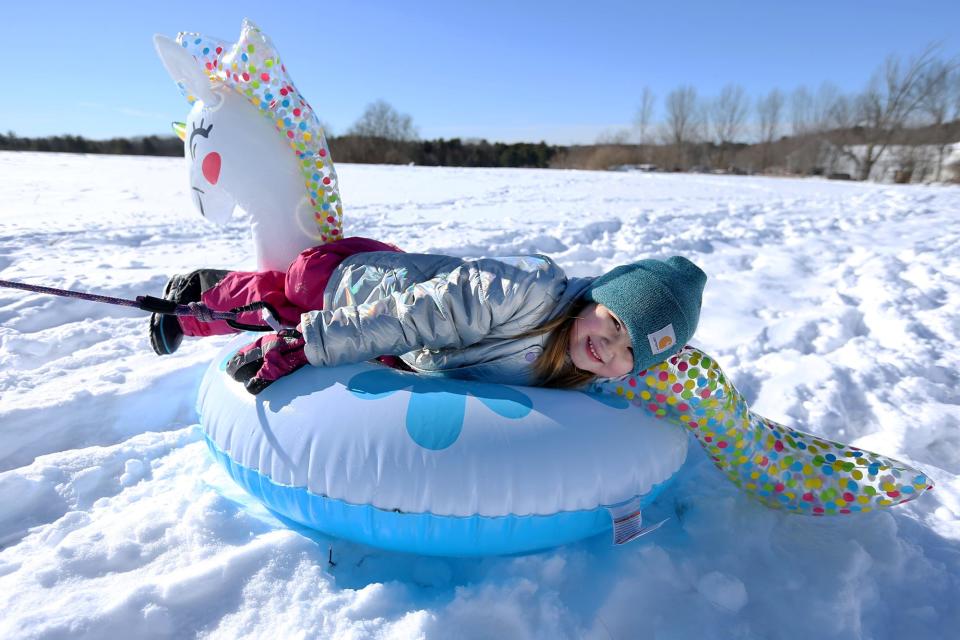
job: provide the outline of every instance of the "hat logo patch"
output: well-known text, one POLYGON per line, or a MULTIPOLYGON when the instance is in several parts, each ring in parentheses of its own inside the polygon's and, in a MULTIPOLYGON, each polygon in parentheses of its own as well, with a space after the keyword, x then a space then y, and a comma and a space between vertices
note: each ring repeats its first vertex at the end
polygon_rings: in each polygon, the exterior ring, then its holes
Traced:
POLYGON ((647 335, 650 345, 652 353, 656 355, 666 351, 676 344, 676 337, 672 324, 668 324, 667 326, 653 333, 647 335))

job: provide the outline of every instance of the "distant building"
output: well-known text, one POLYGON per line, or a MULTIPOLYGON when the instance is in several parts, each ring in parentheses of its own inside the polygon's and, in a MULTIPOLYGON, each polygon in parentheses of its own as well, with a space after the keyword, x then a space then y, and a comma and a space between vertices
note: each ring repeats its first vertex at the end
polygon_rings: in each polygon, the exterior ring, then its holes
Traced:
MULTIPOLYGON (((860 178, 860 159, 865 156, 866 146, 852 146, 845 150, 824 139, 815 139, 793 150, 786 158, 787 167, 791 172, 806 175, 822 175, 834 179, 860 178)), ((927 183, 937 181, 938 145, 892 145, 887 147, 871 169, 868 180, 885 183, 927 183)), ((940 178, 944 182, 960 180, 960 142, 944 146, 940 178)))
POLYGON ((631 171, 650 172, 654 172, 658 170, 657 166, 654 164, 621 164, 608 167, 608 171, 631 171))

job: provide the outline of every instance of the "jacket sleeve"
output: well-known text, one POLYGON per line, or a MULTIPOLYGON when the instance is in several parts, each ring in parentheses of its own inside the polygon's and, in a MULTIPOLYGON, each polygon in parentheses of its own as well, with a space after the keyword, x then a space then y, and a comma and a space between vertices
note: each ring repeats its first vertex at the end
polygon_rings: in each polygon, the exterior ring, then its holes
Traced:
POLYGON ((312 365, 329 366, 365 361, 380 355, 398 355, 418 349, 462 348, 479 342, 533 302, 530 297, 535 295, 536 275, 518 280, 494 269, 485 269, 482 261, 468 261, 446 274, 412 285, 407 289, 371 303, 309 312, 302 315, 302 326, 306 343, 305 353, 312 365))

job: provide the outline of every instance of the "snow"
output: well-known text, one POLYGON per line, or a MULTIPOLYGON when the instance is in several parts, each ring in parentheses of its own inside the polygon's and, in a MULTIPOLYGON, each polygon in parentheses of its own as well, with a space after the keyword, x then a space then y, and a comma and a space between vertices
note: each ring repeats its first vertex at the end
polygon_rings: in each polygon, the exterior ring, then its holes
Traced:
MULTIPOLYGON (((145 315, 127 309, 0 288, 0 638, 314 637, 351 638, 848 638, 949 637, 960 624, 960 382, 956 365, 960 352, 960 189, 752 177, 339 165, 347 233, 389 240, 408 250, 470 256, 547 252, 573 275, 590 275, 633 259, 683 254, 710 274, 695 345, 714 355, 758 413, 797 428, 883 453, 920 467, 936 481, 937 489, 902 507, 863 515, 815 519, 772 511, 747 497, 719 474, 695 442, 677 481, 646 513, 649 522, 670 518, 658 531, 616 550, 605 537, 530 556, 460 561, 389 553, 289 527, 245 494, 209 456, 197 432, 194 396, 205 366, 226 339, 189 340, 173 357, 157 358, 148 346, 145 315)), ((160 293, 168 275, 198 267, 253 268, 248 230, 240 220, 224 228, 206 225, 192 209, 181 159, 17 153, 0 153, 0 278, 126 297, 160 293)))

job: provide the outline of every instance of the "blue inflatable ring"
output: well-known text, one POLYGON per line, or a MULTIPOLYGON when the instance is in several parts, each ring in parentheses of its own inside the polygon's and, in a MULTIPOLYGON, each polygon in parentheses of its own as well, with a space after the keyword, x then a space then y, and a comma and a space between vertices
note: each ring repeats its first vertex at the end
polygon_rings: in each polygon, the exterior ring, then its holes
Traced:
POLYGON ((245 334, 229 344, 207 370, 197 399, 201 425, 210 450, 237 483, 279 515, 327 534, 389 550, 444 556, 475 556, 525 553, 569 543, 613 530, 621 541, 635 536, 640 526, 640 509, 648 504, 685 461, 688 440, 685 431, 637 411, 623 398, 572 391, 502 385, 422 376, 368 363, 332 368, 305 367, 253 397, 224 372, 226 360, 252 338, 245 334))

